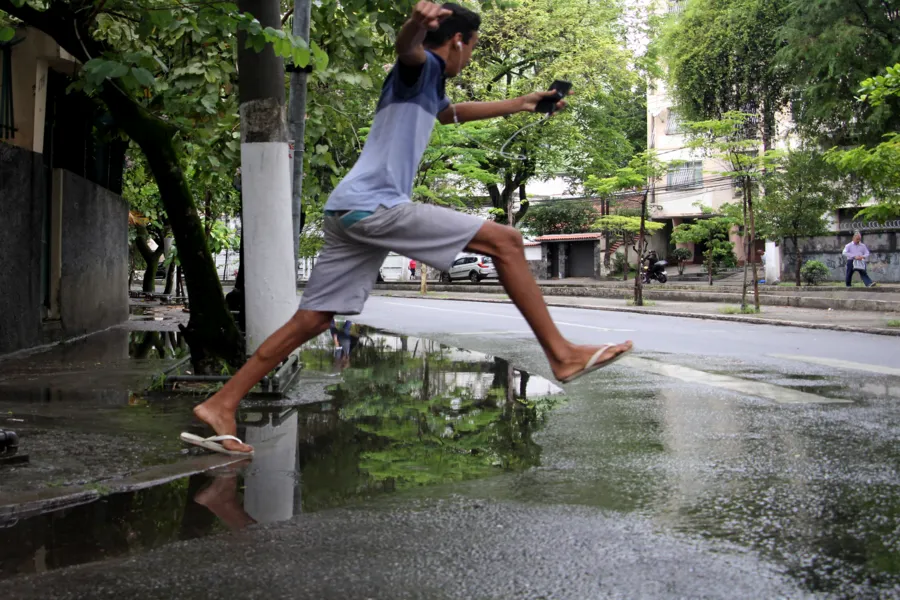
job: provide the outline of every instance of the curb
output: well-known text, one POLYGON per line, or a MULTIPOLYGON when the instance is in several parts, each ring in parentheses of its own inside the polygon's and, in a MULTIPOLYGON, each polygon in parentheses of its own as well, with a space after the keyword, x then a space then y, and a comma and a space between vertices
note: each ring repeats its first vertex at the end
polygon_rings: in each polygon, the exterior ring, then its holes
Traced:
MULTIPOLYGON (((674 311, 652 310, 637 308, 601 306, 577 304, 569 304, 549 301, 546 306, 565 308, 575 308, 589 310, 643 314, 720 321, 726 321, 752 324, 802 328, 818 330, 826 330, 900 337, 900 329, 873 328, 873 327, 864 328, 796 321, 791 321, 776 319, 764 319, 738 315, 715 315, 703 313, 683 313, 674 311)), ((500 304, 512 304, 511 300, 494 299, 450 298, 425 297, 429 300, 460 301, 500 304)), ((383 294, 377 294, 383 297, 408 298, 417 298, 403 295, 383 294)))
MULTIPOLYGON (((853 310, 890 313, 900 311, 900 301, 892 300, 877 300, 865 298, 841 298, 819 297, 815 295, 781 294, 783 293, 768 294, 761 291, 760 300, 762 305, 777 307, 781 306, 814 309, 853 310)), ((650 300, 716 303, 734 303, 742 297, 740 291, 718 289, 709 291, 704 290, 644 288, 644 298, 650 300)), ((610 299, 621 299, 623 294, 630 295, 631 289, 605 286, 586 287, 538 285, 545 296, 560 296, 570 298, 584 297, 610 299)), ((469 293, 498 294, 503 293, 503 288, 498 284, 491 283, 472 286, 470 290, 461 291, 458 285, 442 283, 431 284, 431 291, 446 293, 469 293)), ((374 289, 379 292, 403 291, 416 292, 419 288, 401 284, 377 284, 374 289)))

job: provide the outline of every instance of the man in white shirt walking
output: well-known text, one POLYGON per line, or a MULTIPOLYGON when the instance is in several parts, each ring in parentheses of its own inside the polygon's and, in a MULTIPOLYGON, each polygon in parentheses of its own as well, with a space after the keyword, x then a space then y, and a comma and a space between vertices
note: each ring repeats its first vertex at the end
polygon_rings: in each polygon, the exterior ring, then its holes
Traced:
POLYGON ((847 261, 846 276, 846 286, 851 288, 852 282, 852 277, 854 272, 859 272, 866 287, 873 287, 877 284, 871 280, 867 273, 867 263, 870 253, 866 245, 861 242, 861 232, 855 231, 853 237, 853 241, 844 247, 843 254, 847 261))

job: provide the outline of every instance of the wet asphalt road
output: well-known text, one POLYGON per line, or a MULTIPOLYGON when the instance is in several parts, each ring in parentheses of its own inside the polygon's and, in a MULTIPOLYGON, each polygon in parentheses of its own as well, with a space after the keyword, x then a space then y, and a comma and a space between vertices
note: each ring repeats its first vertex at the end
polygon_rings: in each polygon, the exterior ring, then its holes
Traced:
MULTIPOLYGON (((167 545, 142 555, 3 582, 10 597, 98 598, 127 596, 165 598, 233 596, 240 598, 621 598, 900 597, 900 343, 897 338, 561 308, 552 310, 564 334, 579 343, 635 340, 636 357, 567 387, 567 401, 550 412, 545 425, 533 438, 541 448, 539 465, 489 478, 421 487, 340 509, 324 510, 226 535, 167 545)), ((373 297, 359 322, 506 358, 516 367, 548 377, 546 362, 523 322, 511 306, 373 297)))

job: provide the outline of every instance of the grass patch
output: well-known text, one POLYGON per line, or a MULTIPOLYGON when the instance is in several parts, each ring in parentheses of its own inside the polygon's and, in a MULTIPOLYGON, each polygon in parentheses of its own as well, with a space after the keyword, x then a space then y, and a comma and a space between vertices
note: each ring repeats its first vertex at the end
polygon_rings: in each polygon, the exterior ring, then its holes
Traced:
POLYGON ((894 328, 900 328, 900 319, 895 319, 887 322, 887 327, 894 328))
MULTIPOLYGON (((656 306, 656 302, 650 300, 644 299, 642 307, 651 307, 656 306)), ((626 296, 625 299, 627 306, 636 306, 634 298, 626 296)))
POLYGON ((757 309, 753 306, 748 306, 742 309, 741 307, 737 306, 727 306, 719 309, 720 313, 728 315, 741 314, 758 314, 762 312, 760 309, 757 309))
MULTIPOLYGON (((845 282, 837 281, 824 281, 826 282, 821 282, 816 286, 811 287, 845 287, 845 282)), ((797 288, 796 283, 792 281, 787 282, 783 281, 778 284, 779 287, 788 287, 797 288)), ((866 287, 860 282, 855 282, 852 287, 866 287)), ((800 287, 810 287, 805 283, 800 287)))

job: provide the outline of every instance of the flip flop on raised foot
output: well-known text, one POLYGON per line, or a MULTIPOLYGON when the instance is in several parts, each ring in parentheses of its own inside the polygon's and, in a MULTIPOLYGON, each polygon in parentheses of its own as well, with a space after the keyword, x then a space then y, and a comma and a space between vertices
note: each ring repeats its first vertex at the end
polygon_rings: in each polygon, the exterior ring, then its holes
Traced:
POLYGON ((244 442, 235 436, 227 435, 219 435, 205 438, 189 433, 181 433, 180 438, 185 443, 203 448, 210 451, 231 456, 252 456, 254 452, 244 452, 228 450, 219 442, 230 440, 243 444, 244 442))
POLYGON ((566 384, 570 383, 582 377, 602 368, 609 366, 622 358, 631 352, 633 348, 630 348, 603 362, 599 362, 601 356, 609 349, 621 345, 610 343, 602 346, 594 353, 583 369, 575 373, 564 379, 559 380, 561 383, 566 384))

